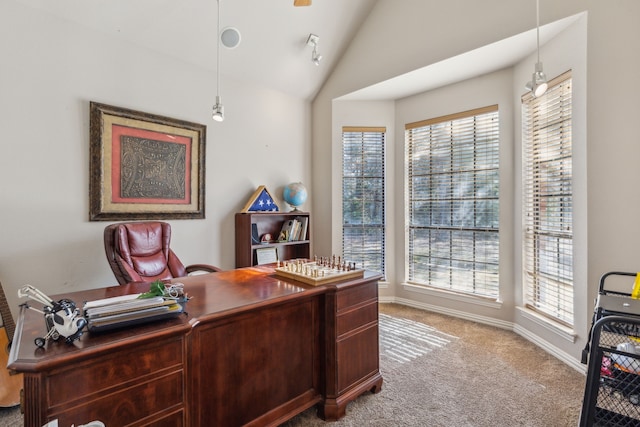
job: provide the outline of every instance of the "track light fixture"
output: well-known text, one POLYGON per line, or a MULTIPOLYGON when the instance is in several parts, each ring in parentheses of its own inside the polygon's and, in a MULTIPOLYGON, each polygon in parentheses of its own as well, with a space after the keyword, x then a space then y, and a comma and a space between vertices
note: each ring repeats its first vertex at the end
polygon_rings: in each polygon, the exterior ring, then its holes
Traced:
POLYGON ((217 89, 216 102, 213 108, 212 119, 221 123, 224 119, 224 107, 221 100, 220 93, 220 48, 221 50, 220 42, 221 38, 220 31, 220 1, 222 0, 217 0, 217 7, 218 11, 217 16, 217 78, 217 89))
POLYGON ((534 97, 542 96, 546 91, 548 86, 546 76, 543 70, 543 66, 540 60, 540 35, 539 12, 539 0, 536 0, 536 15, 537 25, 536 29, 537 33, 537 61, 535 65, 535 70, 532 76, 532 80, 525 85, 526 88, 531 91, 534 97))
POLYGON ((322 60, 322 56, 318 54, 318 50, 319 36, 318 36, 314 34, 309 34, 306 44, 313 47, 311 59, 313 63, 317 66, 319 65, 321 60, 322 60))
POLYGON ((322 55, 320 55, 317 53, 317 49, 315 46, 312 52, 312 62, 317 66, 319 66, 320 62, 322 59, 322 55))
POLYGON ((220 96, 216 96, 216 102, 214 106, 213 107, 213 112, 212 117, 215 121, 222 122, 224 119, 224 107, 221 101, 220 96))

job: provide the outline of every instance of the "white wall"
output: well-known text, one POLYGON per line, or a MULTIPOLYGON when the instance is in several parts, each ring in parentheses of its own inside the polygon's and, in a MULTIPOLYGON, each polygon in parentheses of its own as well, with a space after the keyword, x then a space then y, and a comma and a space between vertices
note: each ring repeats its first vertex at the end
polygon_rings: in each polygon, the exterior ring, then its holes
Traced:
MULTIPOLYGON (((576 222, 575 332, 554 328, 514 308, 522 303, 521 277, 519 188, 515 181, 501 185, 501 197, 510 197, 513 206, 501 206, 501 216, 510 211, 510 218, 501 217, 503 230, 511 228, 511 242, 501 240, 504 249, 512 248, 512 254, 501 251, 503 277, 501 283, 502 306, 476 306, 427 294, 418 296, 401 287, 403 276, 390 278, 401 300, 445 309, 463 316, 468 314, 507 327, 511 325, 520 333, 567 358, 578 360, 585 341, 599 278, 604 272, 614 270, 639 271, 636 244, 640 235, 640 224, 637 220, 640 202, 637 196, 637 161, 640 148, 632 124, 640 111, 634 73, 640 66, 640 57, 630 49, 631 41, 640 39, 640 2, 629 0, 611 2, 572 0, 557 2, 541 0, 541 24, 554 21, 583 12, 588 13, 560 44, 549 43, 543 56, 545 71, 551 77, 571 68, 575 71, 574 130, 576 165, 574 188, 577 192, 574 218, 576 222), (513 282, 512 292, 507 290, 510 278, 513 282)), ((314 101, 312 115, 313 126, 314 183, 318 183, 316 171, 331 167, 334 125, 330 113, 334 99, 368 86, 531 29, 535 24, 535 2, 527 0, 494 0, 479 2, 460 0, 437 2, 380 0, 332 75, 314 101)), ((417 104, 435 113, 441 110, 464 110, 468 101, 475 107, 500 100, 502 125, 504 105, 511 109, 513 154, 513 180, 520 174, 520 153, 513 148, 520 145, 520 116, 519 97, 524 91, 521 85, 530 78, 535 61, 530 58, 502 77, 506 85, 496 82, 497 73, 398 102, 395 140, 398 147, 402 123, 410 113, 404 108, 417 104), (486 83, 491 90, 483 93, 486 83)), ((318 226, 326 232, 321 236, 317 233, 316 246, 331 248, 328 238, 340 224, 329 220, 335 198, 327 186, 315 185, 312 192, 318 226)), ((402 164, 396 153, 396 168, 402 164)), ((403 245, 396 242, 396 251, 403 245)))
POLYGON ((221 83, 226 115, 224 123, 213 122, 210 115, 215 96, 216 73, 153 52, 9 1, 0 2, 0 128, 2 132, 0 145, 0 279, 15 317, 19 302, 15 291, 27 282, 49 294, 116 284, 104 255, 102 233, 106 223, 88 221, 89 133, 89 102, 94 101, 195 122, 207 125, 206 158, 206 220, 173 220, 173 247, 185 263, 209 262, 226 269, 235 267, 234 217, 257 187, 264 183, 274 197, 280 197, 283 185, 295 181, 310 182, 310 107, 308 102, 262 87, 253 87, 222 74, 221 83))

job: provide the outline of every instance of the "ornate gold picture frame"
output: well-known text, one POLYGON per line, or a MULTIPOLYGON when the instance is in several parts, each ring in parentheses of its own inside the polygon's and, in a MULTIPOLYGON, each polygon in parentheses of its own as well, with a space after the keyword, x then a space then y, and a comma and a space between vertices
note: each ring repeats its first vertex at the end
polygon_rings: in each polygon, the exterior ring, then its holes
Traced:
POLYGON ((199 124, 107 105, 90 102, 90 221, 160 219, 201 219, 205 217, 204 207, 205 191, 205 155, 206 125, 199 124))

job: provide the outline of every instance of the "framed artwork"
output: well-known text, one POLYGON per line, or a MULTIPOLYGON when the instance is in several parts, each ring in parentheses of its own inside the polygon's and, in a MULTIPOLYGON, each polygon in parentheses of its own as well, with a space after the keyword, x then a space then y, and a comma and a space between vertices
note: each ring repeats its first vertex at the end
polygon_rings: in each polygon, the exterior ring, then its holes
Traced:
POLYGON ((256 249, 256 264, 259 265, 273 263, 277 262, 278 258, 277 253, 277 247, 270 247, 268 248, 264 248, 256 249))
POLYGON ((160 219, 201 219, 205 217, 205 155, 206 125, 199 124, 93 102, 90 105, 90 221, 160 219))

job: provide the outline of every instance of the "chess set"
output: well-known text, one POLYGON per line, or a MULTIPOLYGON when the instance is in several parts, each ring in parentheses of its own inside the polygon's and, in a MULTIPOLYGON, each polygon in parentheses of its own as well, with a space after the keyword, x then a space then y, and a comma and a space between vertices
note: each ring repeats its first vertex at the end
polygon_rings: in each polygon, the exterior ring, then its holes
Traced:
POLYGON ((356 268, 355 263, 348 263, 339 256, 334 255, 331 257, 319 257, 315 256, 313 260, 301 259, 278 262, 275 271, 276 276, 292 279, 315 286, 355 278, 362 278, 365 270, 356 268))

